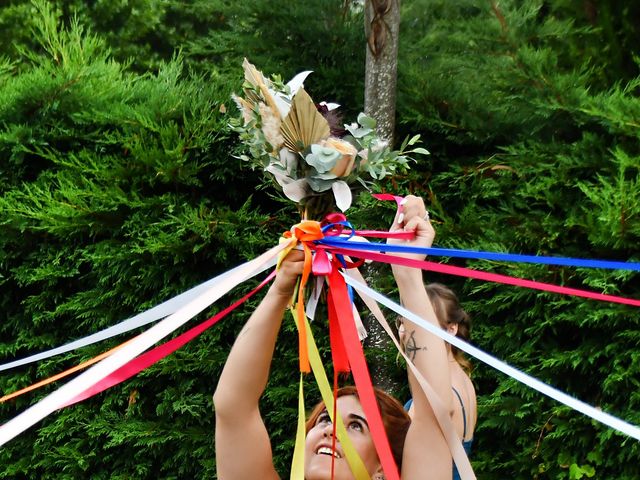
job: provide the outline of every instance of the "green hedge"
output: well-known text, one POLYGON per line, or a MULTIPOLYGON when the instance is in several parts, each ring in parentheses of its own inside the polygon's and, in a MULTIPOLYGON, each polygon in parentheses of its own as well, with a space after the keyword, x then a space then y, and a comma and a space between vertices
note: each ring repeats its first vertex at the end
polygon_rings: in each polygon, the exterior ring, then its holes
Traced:
MULTIPOLYGON (((286 78, 303 69, 316 70, 308 84, 315 98, 344 103, 348 121, 362 104, 364 52, 361 11, 341 1, 305 2, 259 1, 13 2, 0 12, 0 160, 0 359, 6 361, 50 348, 108 326, 156 304, 261 252, 295 221, 294 210, 261 188, 260 173, 247 170, 234 155, 240 147, 228 128, 231 93, 241 87, 241 59, 246 56, 267 73, 279 72, 286 78)), ((478 2, 464 1, 408 0, 403 2, 398 99, 398 139, 408 132, 420 132, 432 155, 383 187, 393 192, 422 194, 428 199, 441 246, 472 249, 640 261, 639 71, 630 50, 640 30, 629 21, 636 8, 619 1, 584 9, 579 0, 478 2)), ((0 450, 0 477, 14 478, 215 478, 211 393, 230 346, 257 299, 188 346, 134 378, 79 405, 57 412, 0 450)), ((636 309, 487 283, 424 274, 455 287, 474 319, 473 341, 479 347, 574 396, 639 425, 640 328, 636 309)), ((639 444, 568 409, 478 363, 473 376, 479 395, 479 418, 473 464, 480 479, 636 479, 639 444)), ((296 339, 291 325, 286 325, 263 406, 279 470, 286 474, 292 444, 296 388, 296 339)), ((640 299, 637 273, 447 260, 449 263, 640 299)), ((0 375, 0 391, 10 392, 91 357, 115 344, 117 339, 0 375)), ((393 210, 366 198, 350 216, 357 226, 386 229, 393 210)), ((407 394, 402 372, 393 353, 369 349, 370 358, 385 363, 401 397, 407 394)), ((8 420, 56 387, 0 405, 1 421, 8 420)), ((370 272, 379 290, 395 293, 387 268, 377 267, 370 272)), ((247 284, 221 301, 219 309, 254 284, 247 284)), ((309 384, 308 402, 318 398, 309 384)))

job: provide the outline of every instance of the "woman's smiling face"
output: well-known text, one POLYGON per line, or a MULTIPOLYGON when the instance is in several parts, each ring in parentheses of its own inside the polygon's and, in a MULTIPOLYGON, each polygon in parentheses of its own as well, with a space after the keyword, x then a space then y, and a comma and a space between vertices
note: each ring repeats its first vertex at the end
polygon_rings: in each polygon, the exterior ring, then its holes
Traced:
MULTIPOLYGON (((354 479, 340 443, 336 440, 335 451, 332 450, 333 425, 326 409, 318 416, 314 425, 307 433, 305 448, 305 480, 323 480, 331 478, 331 468, 332 458, 335 457, 335 472, 334 479, 339 480, 354 479)), ((343 395, 337 399, 337 409, 341 416, 350 439, 355 449, 361 458, 368 473, 372 476, 376 473, 381 472, 380 464, 363 410, 357 397, 353 395, 343 395)))

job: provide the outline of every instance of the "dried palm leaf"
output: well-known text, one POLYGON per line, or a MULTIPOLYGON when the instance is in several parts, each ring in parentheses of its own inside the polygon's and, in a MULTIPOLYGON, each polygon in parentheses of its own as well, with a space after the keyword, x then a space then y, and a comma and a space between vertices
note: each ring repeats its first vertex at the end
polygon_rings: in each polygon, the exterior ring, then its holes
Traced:
POLYGON ((291 109, 281 126, 281 131, 285 141, 285 146, 290 150, 296 152, 302 152, 311 145, 329 136, 330 132, 329 124, 326 120, 318 111, 312 99, 303 88, 300 88, 293 99, 291 109))

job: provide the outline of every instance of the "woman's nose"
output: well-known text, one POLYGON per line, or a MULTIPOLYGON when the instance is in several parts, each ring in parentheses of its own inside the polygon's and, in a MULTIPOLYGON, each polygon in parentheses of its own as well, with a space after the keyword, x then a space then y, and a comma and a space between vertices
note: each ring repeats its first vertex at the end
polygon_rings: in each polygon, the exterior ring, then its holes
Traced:
POLYGON ((326 422, 323 427, 323 428, 322 432, 323 436, 328 437, 333 436, 333 423, 331 422, 326 422))

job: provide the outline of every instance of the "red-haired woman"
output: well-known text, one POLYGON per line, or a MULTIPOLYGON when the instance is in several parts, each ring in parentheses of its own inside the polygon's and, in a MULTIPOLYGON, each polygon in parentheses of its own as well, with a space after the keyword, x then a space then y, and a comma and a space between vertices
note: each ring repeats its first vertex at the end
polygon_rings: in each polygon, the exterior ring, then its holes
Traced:
MULTIPOLYGON (((276 340, 286 308, 293 294, 297 278, 302 272, 303 254, 294 250, 287 256, 268 292, 239 335, 229 355, 214 395, 216 422, 215 444, 218 479, 223 480, 254 479, 268 480, 280 478, 274 467, 270 440, 259 410, 259 401, 267 382, 276 340)), ((421 388, 410 374, 413 397, 413 414, 411 420, 399 402, 380 390, 376 390, 376 395, 390 443, 403 480, 451 479, 452 471, 451 455, 421 388)), ((335 462, 334 479, 339 480, 354 479, 339 442, 332 451, 332 425, 324 405, 318 405, 308 421, 305 449, 305 480, 331 479, 332 457, 335 462)), ((412 341, 414 363, 442 399, 446 408, 453 412, 450 366, 446 343, 406 320, 404 326, 412 341)), ((381 480, 385 478, 369 429, 367 420, 355 390, 348 387, 340 390, 337 405, 350 438, 371 478, 381 480)), ((410 268, 393 267, 403 303, 416 314, 438 326, 438 321, 424 288, 414 288, 417 275, 422 286, 421 272, 410 268)), ((397 217, 392 227, 416 232, 416 239, 406 244, 430 247, 436 233, 426 218, 426 210, 422 199, 411 196, 404 205, 402 216, 397 217)))

